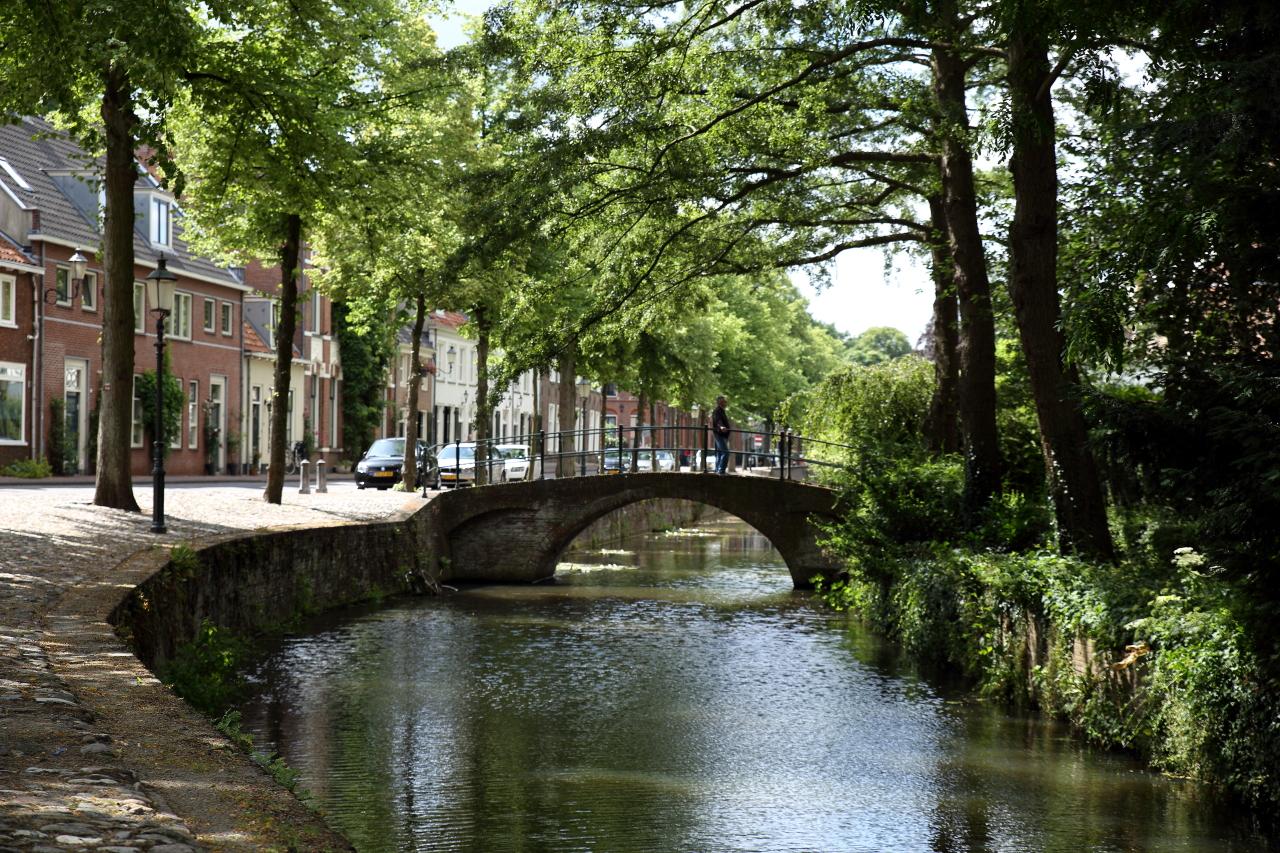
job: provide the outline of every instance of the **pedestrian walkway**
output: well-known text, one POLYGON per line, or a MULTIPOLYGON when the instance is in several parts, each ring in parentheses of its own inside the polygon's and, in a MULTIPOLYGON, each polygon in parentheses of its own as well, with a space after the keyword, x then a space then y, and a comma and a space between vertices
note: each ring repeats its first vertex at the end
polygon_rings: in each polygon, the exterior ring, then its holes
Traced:
POLYGON ((121 563, 132 554, 152 546, 280 526, 341 524, 399 517, 423 504, 420 498, 405 493, 357 491, 350 486, 325 494, 300 495, 286 488, 283 506, 266 504, 256 490, 222 483, 171 489, 166 496, 168 535, 150 534, 150 489, 134 487, 141 514, 92 506, 92 484, 51 489, 0 486, 0 851, 94 850, 175 853, 204 849, 327 849, 343 845, 293 798, 239 755, 204 722, 160 686, 132 656, 121 656, 108 626, 75 610, 88 591, 117 600, 137 581, 119 576, 121 563), (105 660, 117 686, 121 668, 136 667, 136 695, 121 697, 98 681, 105 660))

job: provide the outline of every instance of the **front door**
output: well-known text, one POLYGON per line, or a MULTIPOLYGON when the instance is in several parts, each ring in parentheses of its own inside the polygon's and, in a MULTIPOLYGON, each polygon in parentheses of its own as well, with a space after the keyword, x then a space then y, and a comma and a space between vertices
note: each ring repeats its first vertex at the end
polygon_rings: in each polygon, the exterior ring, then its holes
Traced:
POLYGON ((67 473, 79 473, 87 470, 86 450, 87 442, 87 425, 88 363, 85 359, 66 358, 64 362, 65 380, 64 387, 66 446, 68 453, 66 467, 67 473))
POLYGON ((250 459, 253 464, 260 464, 262 452, 261 441, 261 406, 262 390, 261 386, 253 386, 250 417, 250 459))
POLYGON ((209 405, 208 415, 216 431, 216 439, 214 448, 206 448, 207 457, 212 463, 214 473, 224 471, 225 461, 224 451, 226 428, 226 377, 210 376, 209 405))

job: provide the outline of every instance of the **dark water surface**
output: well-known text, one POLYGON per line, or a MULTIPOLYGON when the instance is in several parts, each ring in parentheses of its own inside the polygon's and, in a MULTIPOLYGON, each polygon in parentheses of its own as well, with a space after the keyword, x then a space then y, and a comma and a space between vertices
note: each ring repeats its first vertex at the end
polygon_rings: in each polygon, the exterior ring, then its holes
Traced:
POLYGON ((701 523, 698 535, 648 535, 562 566, 553 584, 470 589, 444 598, 406 600, 313 625, 311 634, 284 640, 254 673, 256 693, 243 709, 245 726, 260 744, 280 751, 332 822, 365 851, 1010 851, 1250 851, 1270 848, 1240 820, 1204 801, 1193 786, 1146 773, 1125 756, 1090 751, 1058 727, 1010 715, 918 675, 873 635, 792 588, 788 573, 766 541, 738 521, 701 523))

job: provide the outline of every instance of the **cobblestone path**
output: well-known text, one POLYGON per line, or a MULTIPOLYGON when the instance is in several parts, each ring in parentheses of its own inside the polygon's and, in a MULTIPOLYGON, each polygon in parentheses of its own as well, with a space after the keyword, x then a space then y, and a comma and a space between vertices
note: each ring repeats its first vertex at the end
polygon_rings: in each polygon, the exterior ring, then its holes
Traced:
POLYGON ((0 486, 0 851, 92 850, 173 853, 207 849, 262 849, 261 833, 209 833, 201 815, 176 814, 140 766, 129 766, 127 744, 119 731, 104 730, 92 681, 77 680, 72 687, 60 673, 59 655, 74 655, 63 633, 51 629, 52 611, 63 597, 83 585, 110 582, 112 570, 129 555, 151 545, 270 527, 368 521, 391 517, 422 504, 420 499, 403 493, 359 491, 345 484, 325 494, 299 495, 286 489, 283 506, 262 502, 258 488, 223 487, 171 488, 166 495, 169 533, 160 538, 150 533, 150 490, 134 490, 143 512, 131 513, 92 506, 92 487, 42 488, 0 486))

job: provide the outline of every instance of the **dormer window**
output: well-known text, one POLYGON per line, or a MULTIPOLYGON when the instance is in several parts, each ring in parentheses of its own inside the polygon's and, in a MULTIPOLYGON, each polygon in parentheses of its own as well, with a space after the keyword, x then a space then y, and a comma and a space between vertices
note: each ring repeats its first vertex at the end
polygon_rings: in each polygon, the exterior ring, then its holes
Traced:
POLYGON ((151 227, 150 242, 156 246, 171 246, 171 206, 168 201, 153 197, 151 201, 150 222, 151 227))

